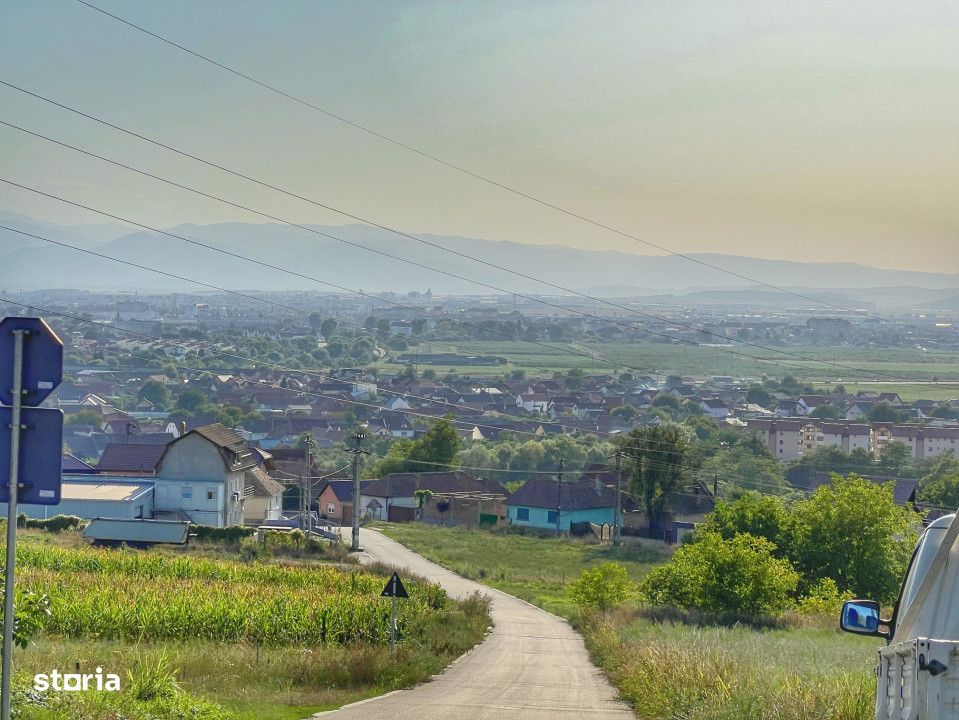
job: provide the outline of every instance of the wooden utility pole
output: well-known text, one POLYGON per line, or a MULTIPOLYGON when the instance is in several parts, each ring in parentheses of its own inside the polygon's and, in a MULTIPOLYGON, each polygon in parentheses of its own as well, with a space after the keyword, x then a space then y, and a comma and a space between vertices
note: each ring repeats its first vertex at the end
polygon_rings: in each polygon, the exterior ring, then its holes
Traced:
POLYGON ((621 461, 624 453, 618 449, 615 454, 616 493, 615 498, 615 511, 613 529, 613 544, 618 545, 620 541, 622 508, 622 474, 621 461))
POLYGON ((564 459, 560 459, 557 477, 557 509, 556 528, 557 536, 561 536, 561 523, 562 501, 561 491, 564 466, 564 459))

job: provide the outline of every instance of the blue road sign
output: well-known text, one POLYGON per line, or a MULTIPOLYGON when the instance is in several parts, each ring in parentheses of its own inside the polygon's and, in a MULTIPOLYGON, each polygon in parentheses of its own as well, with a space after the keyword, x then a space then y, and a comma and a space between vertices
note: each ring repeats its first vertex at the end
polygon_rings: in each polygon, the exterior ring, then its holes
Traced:
MULTIPOLYGON (((56 505, 60 503, 63 422, 63 412, 58 409, 24 407, 21 412, 21 425, 26 426, 20 434, 20 450, 18 503, 45 505, 56 505)), ((2 429, 9 428, 12 421, 12 408, 0 405, 0 502, 7 503, 9 497, 11 436, 2 429)))
POLYGON ((24 338, 23 373, 22 387, 25 392, 22 399, 22 404, 29 407, 39 405, 62 382, 63 344, 42 318, 28 317, 8 317, 0 321, 0 404, 12 405, 14 339, 13 330, 22 329, 31 332, 24 338))

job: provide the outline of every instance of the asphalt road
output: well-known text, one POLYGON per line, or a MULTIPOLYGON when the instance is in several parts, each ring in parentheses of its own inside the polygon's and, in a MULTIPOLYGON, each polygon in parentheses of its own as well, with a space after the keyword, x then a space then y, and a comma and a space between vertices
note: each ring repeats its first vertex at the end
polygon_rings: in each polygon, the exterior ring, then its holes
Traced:
POLYGON ((428 578, 444 587, 451 596, 460 597, 479 591, 491 597, 494 628, 485 641, 431 681, 410 690, 399 691, 314 716, 326 720, 502 720, 506 718, 533 720, 633 719, 634 715, 627 706, 617 701, 614 689, 589 660, 582 638, 563 620, 505 593, 485 587, 440 567, 375 531, 362 529, 360 542, 371 557, 428 578))

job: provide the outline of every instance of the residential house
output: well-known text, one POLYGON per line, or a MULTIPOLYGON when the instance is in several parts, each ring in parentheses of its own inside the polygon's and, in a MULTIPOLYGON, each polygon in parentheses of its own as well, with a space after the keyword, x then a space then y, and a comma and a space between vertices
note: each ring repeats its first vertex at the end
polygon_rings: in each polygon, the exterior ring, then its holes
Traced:
MULTIPOLYGON (((354 498, 354 484, 352 479, 337 479, 326 481, 319 495, 317 502, 319 516, 336 524, 345 525, 352 524, 354 498)), ((361 487, 361 496, 372 481, 363 480, 359 483, 361 487)))
POLYGON ((157 515, 163 515, 173 519, 189 519, 195 523, 220 527, 244 524, 245 487, 248 483, 247 474, 257 466, 257 460, 240 435, 219 423, 196 428, 170 443, 159 462, 156 479, 155 509, 157 515))
POLYGON ((571 524, 586 523, 613 525, 615 515, 615 491, 607 487, 603 481, 590 477, 584 477, 566 483, 544 478, 535 478, 528 481, 506 501, 508 521, 513 525, 569 533, 571 524))
POLYGON ((152 477, 156 475, 159 463, 167 449, 166 445, 111 443, 106 446, 97 464, 96 469, 99 474, 126 475, 145 477, 152 477))
POLYGON ((857 400, 848 407, 845 414, 846 420, 859 421, 866 419, 872 409, 876 405, 875 401, 869 400, 857 400))
POLYGON ((415 435, 415 429, 408 415, 401 413, 388 413, 384 412, 379 417, 371 418, 368 422, 368 428, 370 433, 377 437, 382 437, 403 438, 412 439, 415 435))
POLYGON ((520 393, 516 399, 516 406, 528 412, 534 412, 542 414, 548 414, 551 402, 549 396, 544 393, 520 393))
POLYGON ((732 415, 732 411, 725 402, 718 398, 712 397, 700 399, 700 405, 706 415, 714 419, 724 419, 732 415))
POLYGON ((493 500, 498 497, 502 503, 509 494, 497 481, 483 478, 477 478, 462 471, 447 472, 393 473, 372 482, 361 492, 360 509, 364 516, 372 518, 397 522, 406 522, 418 519, 420 499, 416 494, 418 490, 428 490, 432 495, 430 502, 434 505, 427 520, 439 515, 461 516, 456 507, 463 505, 461 500, 481 498, 490 501, 489 510, 493 507, 493 500), (437 504, 445 500, 449 505, 445 511, 437 504))
POLYGON ((282 500, 285 486, 273 478, 262 467, 256 466, 245 472, 244 505, 244 524, 257 526, 267 524, 271 521, 280 519, 282 515, 282 500))

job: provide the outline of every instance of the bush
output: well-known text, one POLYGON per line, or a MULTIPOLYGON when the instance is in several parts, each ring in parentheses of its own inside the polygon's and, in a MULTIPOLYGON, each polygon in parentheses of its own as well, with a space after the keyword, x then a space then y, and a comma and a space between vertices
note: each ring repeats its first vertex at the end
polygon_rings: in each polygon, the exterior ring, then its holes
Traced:
POLYGON ((17 521, 18 527, 28 529, 38 529, 56 533, 66 530, 75 530, 86 526, 87 521, 77 516, 63 515, 57 515, 51 518, 45 519, 37 519, 29 518, 24 514, 19 514, 17 521))
POLYGON ((196 542, 209 542, 214 543, 219 542, 229 544, 239 544, 242 539, 256 534, 256 529, 252 527, 240 526, 217 527, 201 525, 191 525, 189 531, 191 535, 195 535, 196 542))
POLYGON ((623 604, 636 593, 636 585, 629 579, 626 567, 621 564, 613 562, 605 562, 593 568, 584 570, 578 579, 570 584, 567 591, 571 599, 582 608, 605 611, 623 604))
POLYGON ((843 603, 853 598, 853 593, 849 591, 840 592, 835 582, 830 578, 823 578, 812 587, 807 595, 803 596, 798 602, 797 611, 801 614, 828 617, 838 617, 843 603))
POLYGON ((676 607, 685 610, 698 610, 717 615, 745 616, 750 618, 773 617, 780 615, 793 605, 791 597, 795 592, 799 581, 799 575, 787 560, 774 557, 775 546, 767 540, 747 534, 739 534, 727 541, 715 533, 703 533, 697 542, 680 547, 670 562, 654 569, 641 583, 641 593, 645 600, 655 605, 676 607))

